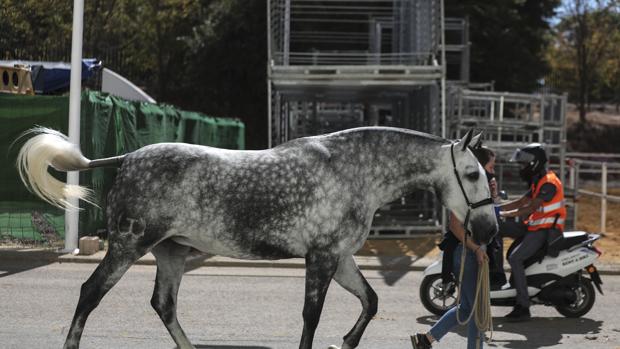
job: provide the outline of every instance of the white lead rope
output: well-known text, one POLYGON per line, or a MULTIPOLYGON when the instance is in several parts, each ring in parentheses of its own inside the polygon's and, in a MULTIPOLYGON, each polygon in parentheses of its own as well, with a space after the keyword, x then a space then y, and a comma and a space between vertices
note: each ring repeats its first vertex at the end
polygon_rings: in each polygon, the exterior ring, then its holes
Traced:
MULTIPOLYGON (((465 232, 463 247, 461 255, 461 260, 459 282, 459 289, 457 297, 457 311, 456 316, 457 322, 461 325, 467 324, 475 313, 474 321, 477 327, 483 337, 486 331, 490 331, 490 335, 487 340, 485 336, 485 342, 490 343, 492 339, 493 331, 492 316, 491 312, 490 295, 489 265, 486 258, 479 267, 477 278, 477 282, 474 300, 474 303, 467 319, 463 321, 460 320, 459 312, 461 303, 462 283, 467 250, 467 232, 465 232)), ((480 348, 480 336, 478 336, 475 347, 480 348)))

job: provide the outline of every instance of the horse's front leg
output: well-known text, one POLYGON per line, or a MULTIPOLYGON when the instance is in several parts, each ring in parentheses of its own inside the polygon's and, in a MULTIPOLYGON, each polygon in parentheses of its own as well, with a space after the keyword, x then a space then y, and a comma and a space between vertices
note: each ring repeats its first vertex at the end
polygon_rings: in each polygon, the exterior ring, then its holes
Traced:
MULTIPOLYGON (((344 336, 344 342, 341 349, 352 349, 357 347, 366 327, 373 317, 377 312, 378 304, 378 297, 372 288, 362 274, 356 264, 353 256, 347 256, 340 260, 334 279, 339 284, 354 295, 361 301, 363 309, 356 323, 347 335, 344 336)), ((330 348, 338 348, 334 346, 330 348)))
POLYGON ((317 252, 309 252, 306 256, 306 276, 305 299, 303 314, 304 323, 303 332, 299 347, 301 349, 312 349, 313 340, 316 329, 318 325, 328 287, 337 268, 338 264, 338 257, 333 255, 317 252))

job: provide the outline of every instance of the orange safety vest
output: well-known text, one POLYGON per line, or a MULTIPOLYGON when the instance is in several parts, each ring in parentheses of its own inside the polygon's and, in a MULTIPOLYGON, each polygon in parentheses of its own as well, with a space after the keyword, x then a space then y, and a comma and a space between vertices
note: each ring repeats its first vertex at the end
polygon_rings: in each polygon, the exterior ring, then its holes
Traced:
POLYGON ((540 190, 545 183, 552 183, 556 188, 556 192, 554 197, 548 202, 543 202, 541 206, 534 212, 531 214, 525 222, 528 227, 528 231, 534 231, 544 229, 552 228, 555 221, 555 226, 562 231, 564 230, 564 225, 566 218, 566 211, 564 199, 563 187, 561 182, 554 172, 548 171, 546 175, 541 178, 537 183, 532 185, 532 198, 536 198, 539 194, 540 190))

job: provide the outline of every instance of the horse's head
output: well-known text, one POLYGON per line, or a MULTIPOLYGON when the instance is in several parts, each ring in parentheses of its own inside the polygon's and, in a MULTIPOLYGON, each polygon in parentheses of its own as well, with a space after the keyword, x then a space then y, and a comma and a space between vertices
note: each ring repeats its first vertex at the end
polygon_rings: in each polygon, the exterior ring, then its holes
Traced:
POLYGON ((462 222, 467 224, 466 229, 472 232, 475 240, 481 243, 488 243, 498 230, 496 217, 490 195, 491 195, 484 169, 469 149, 468 145, 477 143, 480 136, 472 137, 472 131, 469 131, 462 139, 450 144, 442 146, 441 156, 439 158, 439 180, 436 186, 436 191, 442 202, 462 222))

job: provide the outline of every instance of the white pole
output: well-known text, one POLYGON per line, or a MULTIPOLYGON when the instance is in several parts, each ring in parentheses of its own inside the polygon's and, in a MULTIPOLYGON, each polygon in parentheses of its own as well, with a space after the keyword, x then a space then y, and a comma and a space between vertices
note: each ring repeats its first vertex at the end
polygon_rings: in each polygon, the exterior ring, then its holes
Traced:
MULTIPOLYGON (((445 39, 445 27, 444 0, 440 0, 440 26, 441 30, 440 34, 441 46, 441 78, 440 82, 441 104, 440 109, 441 107, 441 138, 447 138, 446 105, 446 54, 445 50, 446 46, 445 39)), ((447 225, 447 213, 446 208, 442 208, 441 213, 442 226, 444 229, 447 225)))
POLYGON ((602 162, 602 181, 601 185, 602 187, 601 194, 602 192, 601 201, 601 221, 600 225, 601 233, 606 233, 606 224, 607 202, 607 162, 602 162))
POLYGON ((575 174, 575 166, 571 164, 569 168, 569 187, 574 190, 575 188, 575 183, 576 179, 575 174))
POLYGON ((272 56, 272 47, 271 29, 272 31, 271 22, 271 1, 267 1, 267 39, 268 59, 266 67, 267 71, 267 103, 268 101, 267 109, 267 129, 268 127, 267 134, 267 147, 270 148, 272 147, 272 129, 272 108, 273 98, 272 94, 271 85, 271 66, 273 61, 272 56))
POLYGON ((446 139, 447 135, 446 107, 446 76, 447 72, 446 67, 446 53, 445 49, 446 44, 445 39, 445 25, 444 4, 444 0, 441 0, 440 5, 440 25, 441 31, 440 35, 441 45, 441 71, 442 69, 440 85, 441 91, 441 137, 446 139))
MULTIPOLYGON (((79 147, 80 143, 80 114, 81 92, 82 58, 83 22, 84 0, 74 0, 72 42, 69 109, 69 123, 68 132, 70 141, 79 147)), ((78 248, 78 232, 79 210, 75 209, 70 209, 65 211, 65 251, 72 252, 78 248)), ((79 185, 79 172, 72 171, 67 174, 67 185, 79 185)), ((70 204, 76 207, 80 204, 77 199, 71 199, 70 204)))

